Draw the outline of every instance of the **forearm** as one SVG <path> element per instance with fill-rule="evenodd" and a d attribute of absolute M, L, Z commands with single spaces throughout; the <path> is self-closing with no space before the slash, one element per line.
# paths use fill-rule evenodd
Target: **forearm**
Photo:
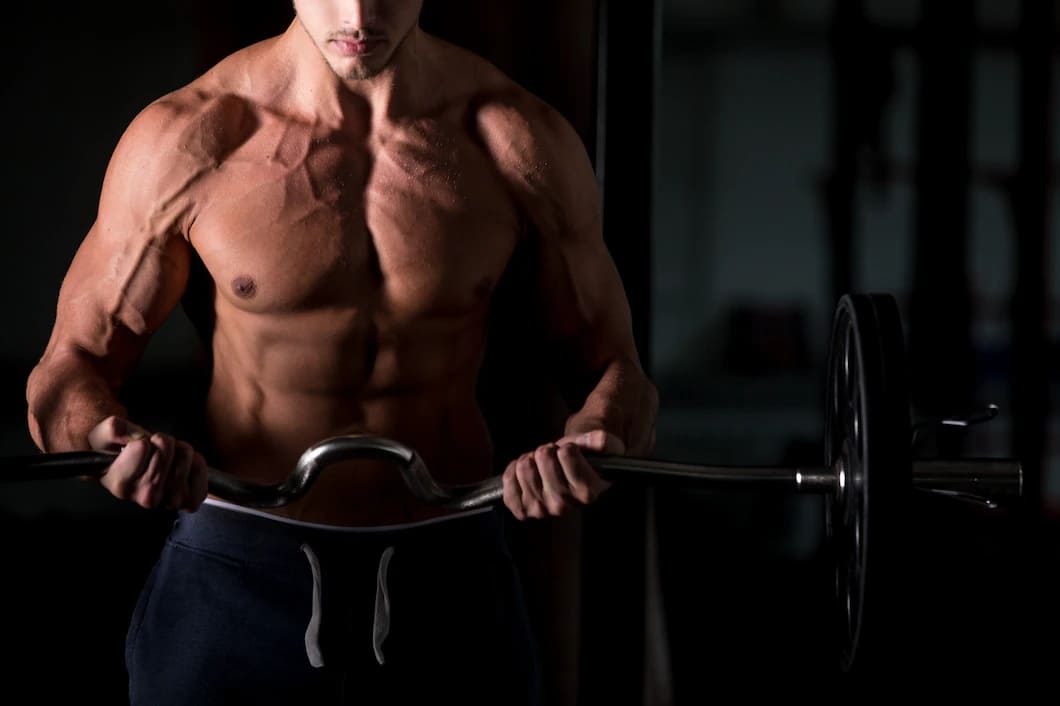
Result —
<path fill-rule="evenodd" d="M 89 355 L 75 350 L 57 354 L 51 352 L 33 369 L 27 384 L 28 421 L 31 435 L 40 450 L 50 452 L 88 449 L 88 432 L 110 415 L 125 417 L 127 412 L 117 398 L 115 390 Z"/>
<path fill-rule="evenodd" d="M 629 455 L 643 455 L 651 451 L 655 438 L 655 428 L 659 405 L 657 390 L 635 361 L 628 359 L 616 359 L 606 366 L 580 409 L 568 418 L 564 434 L 571 435 L 599 429 L 603 429 L 621 439 Z"/>

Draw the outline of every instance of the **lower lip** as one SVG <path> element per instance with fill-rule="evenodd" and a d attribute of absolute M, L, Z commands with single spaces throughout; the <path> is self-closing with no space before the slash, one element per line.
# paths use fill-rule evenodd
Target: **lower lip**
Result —
<path fill-rule="evenodd" d="M 338 40 L 334 40 L 333 43 L 339 53 L 345 56 L 356 57 L 365 56 L 371 53 L 380 45 L 380 41 L 376 40 L 372 40 L 360 42 Z"/>

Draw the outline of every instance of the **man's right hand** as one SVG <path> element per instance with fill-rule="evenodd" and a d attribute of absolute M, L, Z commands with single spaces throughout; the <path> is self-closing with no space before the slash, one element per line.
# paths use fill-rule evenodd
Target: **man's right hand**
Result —
<path fill-rule="evenodd" d="M 118 498 L 132 501 L 145 508 L 161 508 L 169 510 L 196 510 L 207 496 L 208 471 L 205 460 L 192 446 L 169 435 L 150 432 L 120 417 L 110 416 L 89 432 L 88 440 L 93 450 L 117 454 L 114 461 L 103 475 L 100 482 L 108 491 Z"/>

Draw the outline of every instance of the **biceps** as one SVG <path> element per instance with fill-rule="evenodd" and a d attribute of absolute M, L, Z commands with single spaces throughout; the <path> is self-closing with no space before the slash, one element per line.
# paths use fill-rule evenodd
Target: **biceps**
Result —
<path fill-rule="evenodd" d="M 114 278 L 108 283 L 111 300 L 110 315 L 137 336 L 145 336 L 154 332 L 171 313 L 186 285 L 188 273 L 188 259 L 183 241 L 171 238 L 168 244 L 151 240 L 116 257 Z"/>
<path fill-rule="evenodd" d="M 627 356 L 632 353 L 633 343 L 629 307 L 620 277 L 609 253 L 600 239 L 579 238 L 557 245 L 544 258 L 543 283 L 548 309 L 546 317 L 554 334 L 566 340 L 574 353 L 592 368 L 598 367 L 619 356 Z"/>
<path fill-rule="evenodd" d="M 188 244 L 181 238 L 112 238 L 95 227 L 82 244 L 65 278 L 60 295 L 55 334 L 99 358 L 121 358 L 138 355 L 147 338 L 160 326 L 176 306 L 187 283 L 189 264 Z"/>

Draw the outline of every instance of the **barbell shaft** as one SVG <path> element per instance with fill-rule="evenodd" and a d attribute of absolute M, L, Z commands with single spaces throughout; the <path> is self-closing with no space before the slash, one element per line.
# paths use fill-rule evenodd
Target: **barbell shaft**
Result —
<path fill-rule="evenodd" d="M 376 459 L 397 464 L 406 483 L 417 496 L 433 493 L 438 497 L 442 489 L 435 485 L 415 452 L 400 443 L 381 437 L 356 435 L 336 437 L 319 442 L 302 453 L 295 467 L 286 478 L 275 484 L 254 483 L 216 469 L 208 468 L 208 490 L 211 494 L 249 507 L 264 508 L 283 506 L 296 500 L 306 493 L 322 470 L 333 463 L 350 459 Z M 75 451 L 46 453 L 0 458 L 0 483 L 102 476 L 117 454 L 94 451 Z"/>
<path fill-rule="evenodd" d="M 74 452 L 48 453 L 8 457 L 4 459 L 0 468 L 0 483 L 57 479 L 81 476 L 96 476 L 102 474 L 113 460 L 115 455 L 89 451 L 78 451 Z"/>
<path fill-rule="evenodd" d="M 451 508 L 468 509 L 487 505 L 502 499 L 502 481 L 498 475 L 476 484 L 446 486 L 438 484 L 413 450 L 390 440 L 365 435 L 328 439 L 306 450 L 292 473 L 282 482 L 270 486 L 248 482 L 219 471 L 210 469 L 210 492 L 226 499 L 253 507 L 275 507 L 292 502 L 306 493 L 318 474 L 328 465 L 343 460 L 371 458 L 395 462 L 411 492 L 419 499 Z M 609 481 L 720 490 L 770 490 L 824 494 L 836 492 L 840 484 L 837 470 L 826 466 L 796 467 L 703 465 L 646 458 L 585 454 L 592 466 Z M 1022 469 L 1015 459 L 962 459 L 958 460 L 921 460 L 913 463 L 913 485 L 915 489 L 963 497 L 988 505 L 1019 496 L 1022 488 Z M 0 482 L 36 480 L 101 475 L 114 459 L 112 454 L 95 452 L 69 452 L 7 458 L 0 469 Z"/>
<path fill-rule="evenodd" d="M 635 482 L 653 486 L 668 485 L 691 489 L 764 491 L 773 490 L 811 494 L 837 493 L 839 486 L 838 470 L 824 466 L 809 467 L 729 466 L 702 465 L 642 458 L 586 454 L 592 466 L 607 480 L 625 483 Z M 912 465 L 913 486 L 916 490 L 956 496 L 991 507 L 1020 496 L 1022 487 L 1022 469 L 1018 461 L 1011 459 L 916 460 Z M 483 505 L 482 498 L 499 499 L 502 494 L 502 480 L 498 477 L 493 477 L 473 486 L 460 486 L 448 489 L 454 494 L 454 506 L 465 509 Z"/>

